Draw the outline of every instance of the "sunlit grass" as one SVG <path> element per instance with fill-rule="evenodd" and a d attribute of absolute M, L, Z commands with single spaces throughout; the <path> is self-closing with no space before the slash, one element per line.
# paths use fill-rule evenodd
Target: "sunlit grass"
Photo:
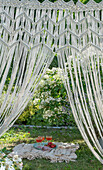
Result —
<path fill-rule="evenodd" d="M 44 135 L 44 136 L 48 135 L 48 134 L 53 136 L 53 140 L 55 141 L 59 141 L 71 143 L 77 143 L 81 146 L 80 147 L 76 152 L 76 153 L 78 157 L 76 161 L 77 162 L 64 163 L 66 162 L 60 163 L 50 163 L 50 161 L 49 160 L 41 159 L 32 160 L 32 161 L 25 159 L 23 159 L 24 165 L 24 166 L 23 170 L 103 170 L 103 166 L 102 165 L 93 155 L 84 141 L 79 132 L 78 129 L 74 128 L 75 129 L 45 129 L 30 128 L 22 127 L 22 126 L 18 128 L 12 128 L 0 138 L 0 148 L 2 148 L 5 146 L 11 152 L 13 147 L 16 146 L 16 145 L 24 142 L 25 143 L 32 143 L 36 142 L 36 137 L 40 135 Z"/>

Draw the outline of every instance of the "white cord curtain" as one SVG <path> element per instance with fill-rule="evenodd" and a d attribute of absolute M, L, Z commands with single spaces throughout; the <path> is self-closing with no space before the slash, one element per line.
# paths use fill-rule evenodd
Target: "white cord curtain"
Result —
<path fill-rule="evenodd" d="M 43 20 L 39 19 L 45 15 L 45 11 L 44 9 L 40 15 L 41 10 L 36 10 L 36 17 L 33 17 L 34 10 L 26 9 L 20 6 L 18 7 L 13 6 L 6 1 L 2 2 L 5 3 L 0 6 L 0 136 L 5 132 L 11 127 L 27 105 L 30 99 L 32 98 L 33 94 L 37 88 L 41 79 L 45 73 L 47 68 L 48 68 L 52 61 L 54 56 L 52 49 L 48 46 L 51 46 L 51 37 L 43 37 L 43 33 L 45 35 L 44 25 Z M 48 44 L 47 46 L 45 42 L 45 38 Z M 48 26 L 50 27 L 50 23 Z M 35 18 L 35 23 L 34 21 Z"/>
<path fill-rule="evenodd" d="M 1 135 L 10 128 L 22 112 L 33 95 L 38 86 L 41 79 L 52 61 L 55 54 L 57 54 L 59 67 L 62 68 L 61 76 L 68 94 L 68 99 L 70 103 L 75 120 L 82 135 L 87 144 L 93 153 L 102 164 L 103 162 L 103 148 L 101 144 L 103 141 L 103 52 L 103 2 L 97 3 L 92 0 L 85 5 L 83 5 L 79 0 L 76 5 L 72 1 L 68 2 L 64 2 L 63 0 L 59 0 L 53 3 L 47 0 L 41 3 L 37 0 L 0 0 L 0 135 Z"/>
<path fill-rule="evenodd" d="M 101 163 L 103 164 L 103 148 L 101 144 L 102 141 L 103 143 L 103 101 L 102 80 L 101 80 L 103 76 L 102 77 L 103 72 L 101 72 L 103 68 L 103 56 L 99 55 L 97 51 L 97 54 L 92 55 L 91 52 L 89 54 L 85 54 L 82 56 L 79 54 L 74 50 L 73 49 L 72 54 L 70 57 L 68 50 L 69 49 L 65 49 L 60 52 L 58 59 L 59 64 L 60 68 L 62 68 L 61 76 L 63 80 L 65 87 L 67 91 L 68 97 L 72 110 L 75 120 L 82 135 L 84 139 L 88 146 Z M 94 48 L 90 47 L 90 51 L 94 50 L 92 49 Z"/>

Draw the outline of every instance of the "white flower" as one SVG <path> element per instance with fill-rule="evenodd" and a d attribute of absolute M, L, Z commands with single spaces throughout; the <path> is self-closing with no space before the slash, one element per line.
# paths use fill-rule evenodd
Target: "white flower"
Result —
<path fill-rule="evenodd" d="M 49 84 L 47 83 L 51 82 L 51 78 L 49 78 L 46 80 L 46 84 Z"/>
<path fill-rule="evenodd" d="M 47 69 L 46 73 L 52 73 L 52 70 L 51 69 Z"/>
<path fill-rule="evenodd" d="M 20 170 L 22 170 L 23 164 L 23 162 L 19 163 L 18 168 L 19 166 Z"/>
<path fill-rule="evenodd" d="M 53 67 L 52 70 L 53 74 L 56 70 L 57 72 L 57 68 Z"/>
<path fill-rule="evenodd" d="M 40 86 L 44 86 L 45 82 L 46 81 L 42 80 L 40 82 Z"/>
<path fill-rule="evenodd" d="M 49 91 L 45 92 L 44 91 L 44 95 L 47 97 L 49 95 L 48 92 Z"/>
<path fill-rule="evenodd" d="M 45 74 L 43 78 L 48 79 L 49 79 L 49 75 L 46 74 L 46 76 Z"/>
<path fill-rule="evenodd" d="M 4 166 L 1 164 L 0 170 L 5 170 L 5 166 Z"/>
<path fill-rule="evenodd" d="M 53 66 L 52 70 L 55 71 L 58 69 L 54 67 Z"/>
<path fill-rule="evenodd" d="M 40 99 L 39 98 L 35 98 L 33 102 L 35 106 L 37 104 Z"/>
<path fill-rule="evenodd" d="M 0 156 L 2 159 L 5 155 L 5 153 L 1 153 Z"/>
<path fill-rule="evenodd" d="M 6 157 L 5 160 L 5 164 L 11 166 L 13 163 L 10 159 Z"/>
<path fill-rule="evenodd" d="M 20 157 L 18 155 L 14 155 L 13 158 L 14 159 L 16 160 Z"/>
<path fill-rule="evenodd" d="M 49 103 L 48 97 L 45 101 L 47 103 Z"/>
<path fill-rule="evenodd" d="M 43 99 L 42 98 L 41 104 L 44 104 L 45 100 Z"/>
<path fill-rule="evenodd" d="M 14 170 L 16 169 L 12 166 L 7 170 Z"/>
<path fill-rule="evenodd" d="M 21 158 L 19 158 L 19 156 L 17 154 L 16 155 L 14 155 L 14 157 L 13 157 L 13 161 L 10 159 L 8 157 L 4 158 L 3 162 L 1 162 L 1 167 L 0 167 L 0 170 L 15 170 L 14 165 L 17 165 L 18 168 L 21 170 L 22 170 L 22 167 L 23 167 L 22 159 Z M 5 156 L 5 154 L 2 154 L 2 156 Z M 14 162 L 13 162 L 14 161 Z"/>
<path fill-rule="evenodd" d="M 47 118 L 52 116 L 54 112 L 50 110 L 46 110 L 44 113 L 43 118 Z"/>
<path fill-rule="evenodd" d="M 13 161 L 16 162 L 21 162 L 22 160 L 18 155 L 14 155 L 13 157 Z"/>
<path fill-rule="evenodd" d="M 51 85 L 55 83 L 54 79 L 53 81 L 51 81 L 50 80 L 49 85 Z"/>
<path fill-rule="evenodd" d="M 61 97 L 57 99 L 57 101 L 61 101 L 63 99 Z"/>
<path fill-rule="evenodd" d="M 49 99 L 50 100 L 54 100 L 52 101 L 56 100 L 54 98 L 50 96 Z"/>
<path fill-rule="evenodd" d="M 48 95 L 50 96 L 51 95 L 51 91 L 48 91 Z"/>
<path fill-rule="evenodd" d="M 52 71 L 48 68 L 46 72 Z"/>
<path fill-rule="evenodd" d="M 58 74 L 62 73 L 64 71 L 62 69 L 58 68 Z"/>
<path fill-rule="evenodd" d="M 41 105 L 39 105 L 39 109 L 42 109 L 44 107 Z"/>
<path fill-rule="evenodd" d="M 41 97 L 45 97 L 46 98 L 50 95 L 48 91 L 46 92 L 42 92 Z"/>
<path fill-rule="evenodd" d="M 58 74 L 54 75 L 53 78 L 57 80 L 58 79 L 59 81 L 60 77 Z"/>
<path fill-rule="evenodd" d="M 54 108 L 54 111 L 58 111 L 58 108 Z"/>
<path fill-rule="evenodd" d="M 62 111 L 62 106 L 59 106 L 59 111 L 63 112 Z"/>

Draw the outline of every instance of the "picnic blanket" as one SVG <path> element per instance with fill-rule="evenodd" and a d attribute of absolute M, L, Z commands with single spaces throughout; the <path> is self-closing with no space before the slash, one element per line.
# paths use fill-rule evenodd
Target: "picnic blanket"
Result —
<path fill-rule="evenodd" d="M 39 150 L 34 148 L 33 144 L 27 144 L 23 143 L 18 145 L 14 147 L 13 151 L 7 156 L 9 157 L 13 157 L 15 154 L 21 157 L 22 158 L 27 158 L 28 160 L 32 160 L 38 158 L 42 158 L 49 159 L 52 163 L 55 162 L 64 162 L 64 161 L 68 163 L 70 161 L 75 161 L 77 159 L 77 155 L 75 154 L 76 150 L 80 147 L 79 146 L 78 144 L 68 143 L 56 142 L 54 143 L 58 146 L 57 147 L 56 149 L 52 149 L 51 151 L 45 151 Z"/>

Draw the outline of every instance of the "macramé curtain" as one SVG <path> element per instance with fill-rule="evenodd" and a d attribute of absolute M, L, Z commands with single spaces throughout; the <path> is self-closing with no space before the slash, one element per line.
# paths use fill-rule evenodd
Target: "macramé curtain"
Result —
<path fill-rule="evenodd" d="M 13 124 L 22 112 L 32 97 L 39 84 L 40 81 L 53 59 L 53 58 L 57 53 L 59 67 L 61 71 L 60 73 L 66 89 L 67 91 L 68 97 L 76 123 L 82 135 L 88 146 L 99 161 L 103 164 L 103 148 L 101 143 L 103 143 L 103 1 L 97 3 L 91 0 L 85 5 L 78 1 L 75 5 L 72 1 L 66 2 L 62 0 L 59 0 L 53 3 L 47 0 L 41 3 L 37 0 L 0 0 L 0 135 L 7 131 Z"/>

